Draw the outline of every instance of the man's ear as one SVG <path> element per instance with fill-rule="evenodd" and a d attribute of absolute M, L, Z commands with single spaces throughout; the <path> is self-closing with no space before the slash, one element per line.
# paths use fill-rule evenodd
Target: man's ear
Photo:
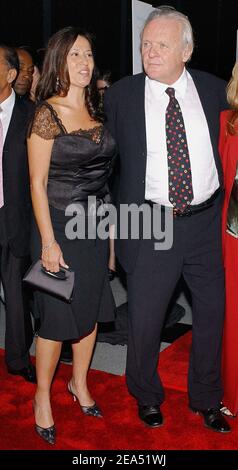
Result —
<path fill-rule="evenodd" d="M 9 69 L 7 76 L 7 80 L 10 85 L 16 78 L 17 76 L 17 70 L 14 68 L 10 68 L 12 69 Z"/>
<path fill-rule="evenodd" d="M 183 53 L 183 62 L 185 63 L 190 60 L 191 56 L 193 51 L 191 46 L 189 45 L 188 45 L 184 48 Z"/>

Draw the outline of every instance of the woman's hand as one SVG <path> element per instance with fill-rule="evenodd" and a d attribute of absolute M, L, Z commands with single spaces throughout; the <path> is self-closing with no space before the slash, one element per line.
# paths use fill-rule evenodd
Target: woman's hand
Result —
<path fill-rule="evenodd" d="M 57 272 L 60 270 L 60 266 L 67 268 L 69 268 L 69 267 L 65 262 L 63 258 L 63 255 L 61 250 L 60 247 L 56 241 L 54 241 L 54 242 L 42 248 L 42 254 L 41 258 L 43 267 L 48 271 L 53 272 Z"/>

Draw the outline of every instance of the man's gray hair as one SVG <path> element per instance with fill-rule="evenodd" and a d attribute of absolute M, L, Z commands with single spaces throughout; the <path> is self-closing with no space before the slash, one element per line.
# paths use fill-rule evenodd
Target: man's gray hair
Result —
<path fill-rule="evenodd" d="M 193 32 L 191 24 L 187 16 L 182 13 L 178 11 L 174 8 L 169 6 L 160 6 L 152 11 L 147 18 L 144 24 L 143 30 L 142 30 L 141 34 L 141 38 L 142 40 L 143 33 L 145 28 L 148 24 L 149 23 L 155 19 L 161 17 L 172 19 L 174 19 L 178 21 L 182 24 L 183 30 L 183 41 L 185 48 L 187 45 L 191 47 L 191 51 L 192 51 L 194 47 L 194 43 Z"/>

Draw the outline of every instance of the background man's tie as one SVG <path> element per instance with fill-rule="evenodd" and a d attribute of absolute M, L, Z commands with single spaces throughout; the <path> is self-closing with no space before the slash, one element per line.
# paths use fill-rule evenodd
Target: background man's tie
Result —
<path fill-rule="evenodd" d="M 167 145 L 168 167 L 169 193 L 169 201 L 173 204 L 174 208 L 182 212 L 187 208 L 193 199 L 194 195 L 193 194 L 191 170 L 189 154 L 183 116 L 178 102 L 175 96 L 175 89 L 170 87 L 165 90 L 170 99 L 169 103 L 166 110 L 166 139 Z"/>

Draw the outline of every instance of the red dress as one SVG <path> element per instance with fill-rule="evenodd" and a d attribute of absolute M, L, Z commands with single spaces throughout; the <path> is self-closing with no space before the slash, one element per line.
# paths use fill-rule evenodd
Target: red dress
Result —
<path fill-rule="evenodd" d="M 238 411 L 238 239 L 226 232 L 227 214 L 230 196 L 236 174 L 238 161 L 238 135 L 231 135 L 227 133 L 226 128 L 229 111 L 223 111 L 221 114 L 221 126 L 219 148 L 222 161 L 224 176 L 225 198 L 223 210 L 222 227 L 224 264 L 225 268 L 226 292 L 226 307 L 223 342 L 223 362 L 222 366 L 223 372 L 224 394 L 223 403 L 235 415 Z"/>

